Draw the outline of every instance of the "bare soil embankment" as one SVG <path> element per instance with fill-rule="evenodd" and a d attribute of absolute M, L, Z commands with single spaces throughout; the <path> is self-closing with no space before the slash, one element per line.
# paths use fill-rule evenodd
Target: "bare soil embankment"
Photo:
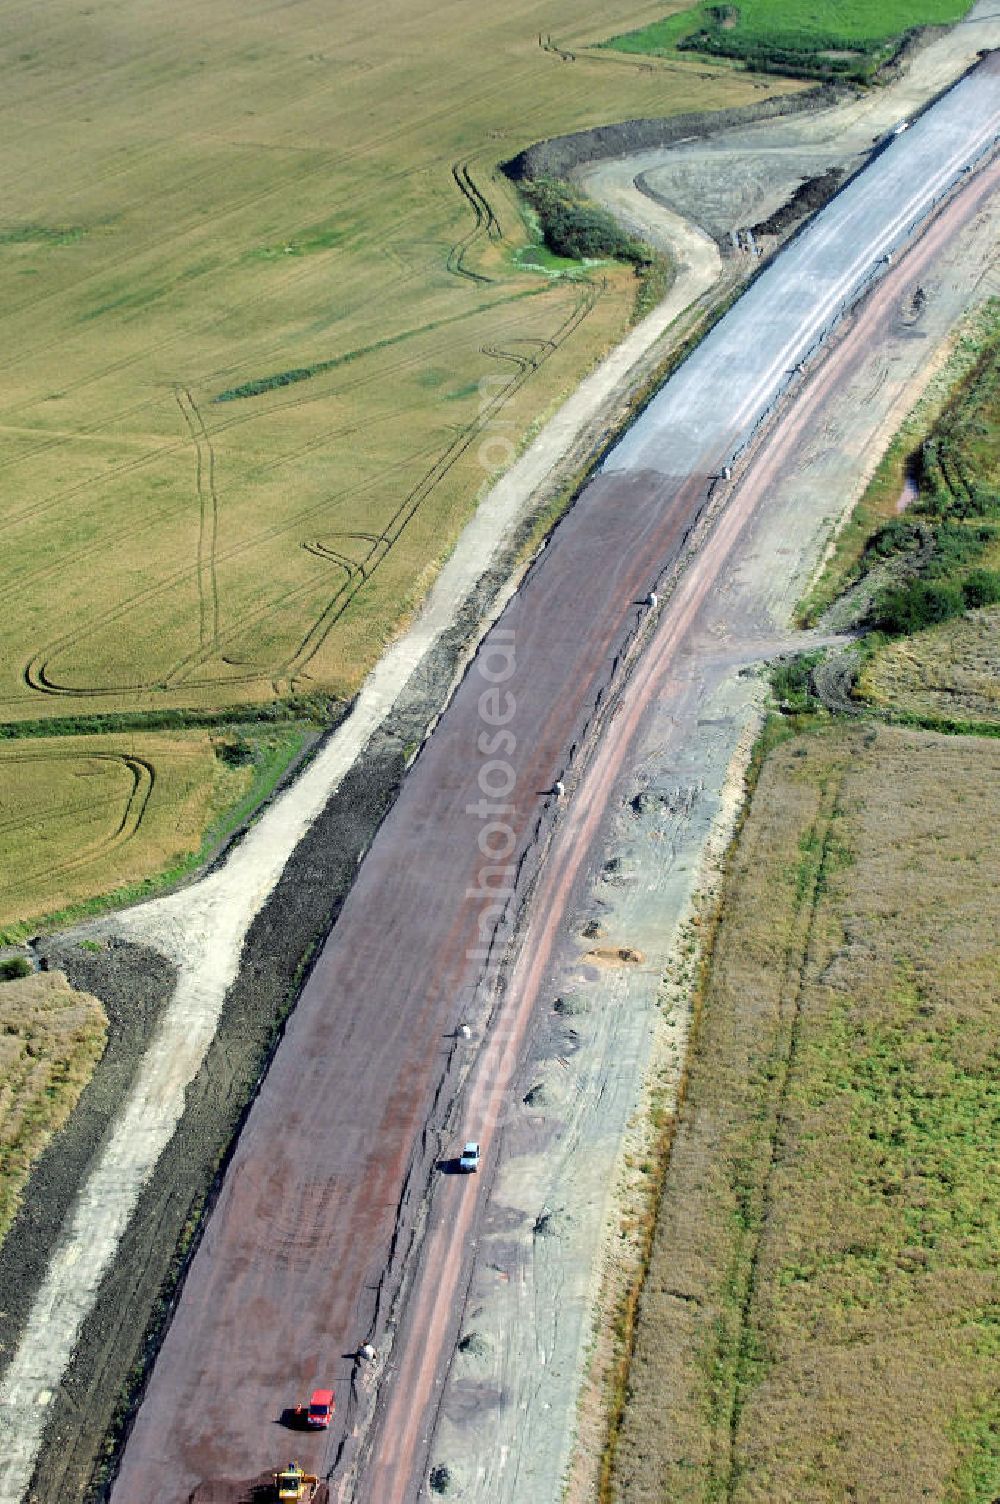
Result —
<path fill-rule="evenodd" d="M 570 176 L 576 170 L 607 158 L 626 157 L 641 152 L 668 148 L 692 138 L 706 139 L 725 129 L 830 106 L 849 96 L 850 91 L 830 86 L 823 86 L 706 114 L 685 114 L 668 118 L 631 120 L 556 137 L 529 147 L 503 165 L 506 173 L 514 180 Z"/>

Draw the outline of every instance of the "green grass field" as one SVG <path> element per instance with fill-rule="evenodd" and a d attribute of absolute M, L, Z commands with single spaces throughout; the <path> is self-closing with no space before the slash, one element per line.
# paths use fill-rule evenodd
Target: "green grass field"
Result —
<path fill-rule="evenodd" d="M 649 5 L 510 4 L 500 11 L 386 2 L 363 13 L 313 0 L 277 8 L 257 0 L 181 0 L 170 8 L 51 0 L 40 10 L 0 0 L 0 509 L 5 533 L 5 610 L 0 629 L 0 722 L 263 704 L 306 693 L 349 697 L 419 601 L 497 469 L 629 326 L 639 286 L 631 267 L 563 268 L 531 251 L 521 208 L 495 165 L 540 137 L 609 120 L 734 105 L 760 98 L 759 81 L 562 59 L 538 45 L 542 25 L 594 36 L 649 20 Z M 53 842 L 73 845 L 73 799 L 60 793 L 44 807 Z M 1 782 L 0 803 L 30 822 L 24 785 Z M 39 913 L 64 907 L 54 880 Z M 114 879 L 92 868 L 94 892 Z"/>
<path fill-rule="evenodd" d="M 731 58 L 752 66 L 811 76 L 869 77 L 896 53 L 900 39 L 916 27 L 955 23 L 969 8 L 969 0 L 839 0 L 821 0 L 807 5 L 801 0 L 740 0 L 740 4 L 705 3 L 677 11 L 638 30 L 614 36 L 605 45 L 616 50 L 648 56 L 665 56 L 687 51 Z"/>
<path fill-rule="evenodd" d="M 995 742 L 865 726 L 832 728 L 787 740 L 767 757 L 730 871 L 640 1313 L 610 1496 L 620 1503 L 838 1504 L 849 1499 L 881 1504 L 990 1504 L 1000 1489 L 1000 1407 L 996 1252 L 1000 1235 L 1000 1198 L 994 1173 L 1000 1127 L 1000 1017 L 996 1009 L 998 849 L 990 834 L 999 811 L 1000 746 Z"/>

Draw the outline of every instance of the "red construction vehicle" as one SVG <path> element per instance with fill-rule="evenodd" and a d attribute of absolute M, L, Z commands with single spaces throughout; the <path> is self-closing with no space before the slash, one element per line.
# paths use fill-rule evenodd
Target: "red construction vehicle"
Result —
<path fill-rule="evenodd" d="M 319 1388 L 313 1391 L 308 1407 L 304 1405 L 295 1406 L 291 1414 L 292 1423 L 296 1426 L 311 1429 L 324 1429 L 329 1426 L 335 1409 L 334 1394 L 332 1390 Z"/>
<path fill-rule="evenodd" d="M 310 1428 L 327 1428 L 331 1421 L 335 1408 L 335 1403 L 333 1391 L 328 1389 L 316 1389 L 312 1394 L 309 1406 L 305 1417 L 306 1423 Z"/>

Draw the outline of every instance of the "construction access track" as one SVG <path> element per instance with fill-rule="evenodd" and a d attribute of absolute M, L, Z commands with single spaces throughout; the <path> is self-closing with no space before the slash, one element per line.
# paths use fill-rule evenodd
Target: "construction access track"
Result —
<path fill-rule="evenodd" d="M 660 394 L 585 490 L 483 645 L 383 825 L 307 985 L 236 1148 L 130 1436 L 112 1495 L 115 1504 L 171 1504 L 246 1499 L 286 1451 L 329 1480 L 331 1497 L 390 1504 L 414 1498 L 422 1486 L 434 1392 L 467 1257 L 466 1240 L 496 1152 L 507 1086 L 544 977 L 546 958 L 644 705 L 660 688 L 684 631 L 734 547 L 758 491 L 729 481 L 753 463 L 752 437 L 839 317 L 884 276 L 915 230 L 1000 137 L 1000 66 L 990 57 L 881 154 L 761 276 Z M 292 1436 L 279 1428 L 283 1412 L 320 1383 L 334 1384 L 339 1407 L 330 1432 Z M 479 1183 L 448 1175 L 453 1136 L 482 1138 L 486 1162 Z M 377 1393 L 356 1350 L 367 1340 L 381 1353 L 398 1331 L 395 1379 Z M 537 944 L 512 957 L 519 925 L 541 921 Z M 607 718 L 625 684 L 633 696 L 628 713 Z"/>

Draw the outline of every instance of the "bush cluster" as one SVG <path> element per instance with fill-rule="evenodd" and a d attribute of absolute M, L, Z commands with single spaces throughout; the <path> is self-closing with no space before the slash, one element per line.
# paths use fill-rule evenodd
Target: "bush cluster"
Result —
<path fill-rule="evenodd" d="M 773 695 L 782 707 L 790 711 L 805 712 L 815 707 L 815 698 L 813 691 L 812 672 L 823 656 L 822 651 L 796 655 L 793 659 L 773 664 L 770 676 Z"/>
<path fill-rule="evenodd" d="M 847 47 L 844 38 L 832 34 L 825 38 L 809 34 L 799 37 L 793 34 L 747 35 L 720 24 L 699 30 L 680 39 L 676 44 L 679 51 L 689 50 L 705 54 L 735 58 L 751 71 L 779 73 L 791 76 L 862 81 L 870 78 L 894 49 L 872 41 L 851 42 Z"/>
<path fill-rule="evenodd" d="M 219 744 L 216 748 L 216 755 L 227 767 L 239 768 L 251 764 L 254 760 L 254 746 L 244 738 L 241 737 L 233 741 L 226 741 Z"/>
<path fill-rule="evenodd" d="M 876 625 L 889 635 L 909 635 L 957 616 L 966 611 L 1000 602 L 1000 572 L 984 569 L 973 570 L 963 581 L 945 579 L 917 578 L 900 585 L 888 587 L 879 594 L 876 604 Z"/>
<path fill-rule="evenodd" d="M 656 258 L 650 248 L 624 231 L 610 214 L 576 195 L 568 185 L 547 178 L 522 184 L 526 197 L 538 216 L 540 228 L 546 245 L 553 254 L 569 259 L 614 259 L 631 264 L 641 271 L 650 267 Z"/>

